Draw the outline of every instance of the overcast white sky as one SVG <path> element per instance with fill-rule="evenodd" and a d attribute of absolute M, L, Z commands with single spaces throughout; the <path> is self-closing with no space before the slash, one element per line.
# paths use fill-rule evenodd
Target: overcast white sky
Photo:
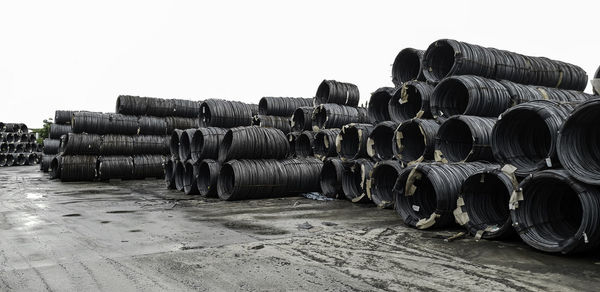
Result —
<path fill-rule="evenodd" d="M 451 38 L 531 55 L 539 55 L 574 63 L 584 68 L 591 77 L 600 63 L 600 42 L 592 30 L 597 27 L 598 1 L 500 1 L 413 1 L 95 1 L 2 1 L 0 5 L 0 121 L 9 122 L 23 121 L 33 128 L 39 126 L 44 118 L 52 117 L 56 109 L 80 109 L 109 112 L 114 111 L 116 96 L 123 94 L 195 99 L 228 98 L 256 103 L 263 96 L 293 96 L 312 97 L 323 78 L 356 83 L 361 91 L 361 103 L 366 101 L 372 91 L 382 86 L 391 86 L 391 64 L 398 51 L 406 47 L 425 48 L 436 39 Z"/>

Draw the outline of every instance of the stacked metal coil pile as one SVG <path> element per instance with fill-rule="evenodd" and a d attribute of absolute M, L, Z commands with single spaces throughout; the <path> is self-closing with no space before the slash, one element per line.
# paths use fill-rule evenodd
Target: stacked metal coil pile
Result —
<path fill-rule="evenodd" d="M 26 125 L 21 123 L 4 123 L 0 122 L 0 167 L 9 166 L 13 166 L 34 165 L 39 163 L 41 159 L 41 146 L 37 144 L 36 133 L 31 133 Z"/>
<path fill-rule="evenodd" d="M 368 198 L 381 208 L 395 208 L 406 225 L 421 229 L 462 225 L 477 239 L 501 239 L 519 236 L 529 245 L 542 251 L 568 253 L 590 250 L 600 245 L 600 192 L 600 162 L 595 139 L 600 136 L 595 125 L 600 115 L 600 101 L 592 95 L 581 92 L 587 84 L 587 74 L 578 66 L 541 57 L 530 57 L 506 51 L 449 40 L 435 41 L 426 51 L 407 49 L 401 51 L 394 62 L 392 72 L 395 89 L 381 88 L 373 94 L 369 107 L 374 127 L 367 142 L 367 154 L 378 161 L 364 180 Z M 323 192 L 332 193 L 360 187 L 361 177 L 353 184 L 324 184 Z M 326 162 L 328 173 L 322 177 L 322 184 L 336 177 L 331 173 L 343 163 Z M 354 142 L 341 152 L 359 153 L 360 143 Z M 356 131 L 337 137 L 341 143 L 347 138 L 356 141 Z M 353 195 L 353 201 L 367 200 L 365 196 Z M 359 166 L 353 165 L 354 169 L 367 167 L 364 162 Z"/>

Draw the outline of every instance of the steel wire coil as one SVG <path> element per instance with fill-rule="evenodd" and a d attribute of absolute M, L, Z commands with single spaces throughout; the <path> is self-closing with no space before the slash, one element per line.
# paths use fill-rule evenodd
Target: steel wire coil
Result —
<path fill-rule="evenodd" d="M 43 155 L 41 160 L 40 163 L 40 170 L 45 173 L 48 173 L 49 171 L 50 165 L 55 156 L 56 155 Z M 1 165 L 2 165 L 1 161 L 0 164 Z"/>
<path fill-rule="evenodd" d="M 201 104 L 200 113 L 200 127 L 214 127 L 229 128 L 241 126 L 248 126 L 252 125 L 252 117 L 256 114 L 258 110 L 257 106 L 235 101 L 231 101 L 219 99 L 207 99 Z"/>
<path fill-rule="evenodd" d="M 399 123 L 414 118 L 432 119 L 430 104 L 430 99 L 434 91 L 435 87 L 425 82 L 417 81 L 408 81 L 396 89 L 389 101 L 388 108 L 390 119 Z"/>
<path fill-rule="evenodd" d="M 183 190 L 184 194 L 189 195 L 199 195 L 197 183 L 199 169 L 199 164 L 193 163 L 189 160 L 184 163 L 183 184 Z"/>
<path fill-rule="evenodd" d="M 0 132 L 20 133 L 26 133 L 28 132 L 28 128 L 26 124 L 20 123 L 4 123 L 2 128 L 0 128 Z"/>
<path fill-rule="evenodd" d="M 306 157 L 313 156 L 314 154 L 313 149 L 313 145 L 315 137 L 315 133 L 312 131 L 303 131 L 297 138 L 294 149 L 296 158 L 297 157 Z"/>
<path fill-rule="evenodd" d="M 436 140 L 436 149 L 434 154 L 436 161 L 449 162 L 467 162 L 480 160 L 492 162 L 494 161 L 491 145 L 492 130 L 497 119 L 493 118 L 459 115 L 447 119 L 438 129 Z"/>
<path fill-rule="evenodd" d="M 342 162 L 339 158 L 331 157 L 324 160 L 323 166 L 320 173 L 320 184 L 321 194 L 329 198 L 342 199 L 346 198 L 343 191 L 342 184 L 342 178 L 346 169 L 347 164 Z"/>
<path fill-rule="evenodd" d="M 54 123 L 56 124 L 65 125 L 70 125 L 73 115 L 76 111 L 66 110 L 56 110 L 55 113 Z"/>
<path fill-rule="evenodd" d="M 26 155 L 22 153 L 20 153 L 16 155 L 16 165 L 19 166 L 23 166 L 27 164 L 28 160 Z"/>
<path fill-rule="evenodd" d="M 52 124 L 50 125 L 49 134 L 49 138 L 52 139 L 60 139 L 61 136 L 70 133 L 68 132 L 72 132 L 71 125 L 56 124 Z"/>
<path fill-rule="evenodd" d="M 110 114 L 87 112 L 78 112 L 73 115 L 71 124 L 72 132 L 77 133 L 100 134 L 111 134 L 134 135 L 138 133 L 138 118 L 134 116 L 129 116 L 118 114 Z"/>
<path fill-rule="evenodd" d="M 87 155 L 78 155 L 74 156 L 69 155 L 63 156 L 60 165 L 60 177 L 61 181 L 65 182 L 72 181 L 91 181 L 95 180 L 97 173 L 97 156 Z"/>
<path fill-rule="evenodd" d="M 99 154 L 104 156 L 119 155 L 132 155 L 135 153 L 146 153 L 141 151 L 141 149 L 136 148 L 134 144 L 134 136 L 116 135 L 108 134 L 102 136 L 100 141 L 99 152 L 95 153 L 88 153 L 91 154 Z M 69 141 L 70 143 L 74 141 Z"/>
<path fill-rule="evenodd" d="M 54 156 L 50 163 L 49 169 L 48 171 L 50 180 L 51 179 L 59 179 L 61 174 L 61 169 L 62 157 L 61 155 L 58 155 Z M 8 160 L 8 156 L 7 154 L 7 158 Z"/>
<path fill-rule="evenodd" d="M 564 254 L 596 250 L 600 244 L 600 189 L 596 186 L 585 184 L 577 181 L 564 170 L 545 170 L 533 174 L 525 178 L 521 183 L 518 189 L 510 199 L 511 217 L 515 229 L 523 241 L 531 247 L 546 252 L 560 253 Z"/>
<path fill-rule="evenodd" d="M 67 155 L 96 155 L 100 153 L 101 146 L 102 142 L 102 136 L 94 134 L 83 134 L 69 133 L 61 137 L 60 148 L 60 153 Z"/>
<path fill-rule="evenodd" d="M 372 93 L 370 98 L 368 104 L 367 110 L 369 119 L 371 123 L 376 124 L 385 121 L 391 121 L 390 112 L 388 108 L 390 101 L 395 91 L 395 89 L 391 87 L 383 87 L 376 90 Z"/>
<path fill-rule="evenodd" d="M 316 132 L 313 142 L 313 150 L 314 156 L 322 160 L 328 157 L 332 157 L 337 156 L 337 151 L 335 146 L 335 142 L 337 137 L 341 130 L 342 129 L 323 129 Z"/>
<path fill-rule="evenodd" d="M 197 182 L 197 187 L 200 195 L 207 197 L 217 197 L 217 183 L 221 166 L 219 162 L 212 159 L 205 159 L 200 162 L 198 171 Z"/>
<path fill-rule="evenodd" d="M 315 192 L 320 192 L 320 173 L 323 165 L 322 161 L 313 157 L 306 157 L 304 158 L 299 158 L 285 159 L 280 161 L 284 169 L 286 176 L 286 187 L 285 194 L 299 194 Z"/>
<path fill-rule="evenodd" d="M 367 152 L 367 146 L 368 138 L 374 127 L 370 124 L 362 124 L 352 123 L 343 126 L 340 132 L 336 138 L 336 150 L 342 161 L 368 157 Z"/>
<path fill-rule="evenodd" d="M 174 117 L 164 117 L 165 121 L 167 125 L 167 132 L 168 134 L 172 133 L 175 129 L 187 129 L 194 128 L 198 127 L 199 123 L 199 122 L 198 118 L 194 118 Z"/>
<path fill-rule="evenodd" d="M 225 129 L 214 127 L 207 127 L 205 128 L 199 128 L 195 131 L 191 141 L 191 159 L 196 162 L 206 159 L 218 159 L 219 147 L 224 137 L 227 130 Z"/>
<path fill-rule="evenodd" d="M 300 107 L 295 110 L 290 119 L 291 131 L 300 132 L 306 130 L 312 130 L 312 115 L 314 110 L 314 106 L 303 106 L 305 107 Z"/>
<path fill-rule="evenodd" d="M 400 173 L 393 189 L 395 196 L 395 209 L 406 225 L 420 229 L 426 229 L 451 226 L 455 221 L 453 213 L 457 206 L 457 200 L 461 185 L 468 176 L 489 166 L 488 164 L 478 162 L 445 164 L 437 163 L 420 163 L 409 166 Z"/>
<path fill-rule="evenodd" d="M 505 87 L 509 94 L 514 105 L 536 100 L 551 100 L 561 102 L 580 102 L 595 98 L 595 96 L 593 95 L 578 91 L 572 90 L 566 90 L 533 85 L 525 85 L 512 82 L 505 80 L 498 81 Z"/>
<path fill-rule="evenodd" d="M 464 75 L 462 76 L 454 76 L 443 79 L 435 88 L 430 98 L 430 107 L 433 117 L 449 117 L 455 115 L 471 115 L 487 117 L 496 117 L 507 109 L 512 105 L 512 101 L 508 91 L 502 84 L 494 80 L 472 75 Z"/>
<path fill-rule="evenodd" d="M 191 148 L 191 143 L 197 129 L 193 128 L 191 129 L 187 129 L 182 132 L 180 136 L 178 153 L 179 155 L 179 159 L 182 161 L 186 161 L 191 159 L 192 151 L 191 153 L 192 146 Z"/>
<path fill-rule="evenodd" d="M 288 140 L 290 149 L 290 156 L 295 156 L 295 149 L 298 137 L 303 133 L 300 132 L 291 132 L 286 134 L 286 139 Z"/>
<path fill-rule="evenodd" d="M 392 66 L 392 81 L 396 87 L 400 87 L 404 83 L 409 81 L 416 80 L 424 81 L 425 79 L 423 72 L 422 61 L 425 51 L 412 48 L 405 48 L 398 53 L 396 57 Z"/>
<path fill-rule="evenodd" d="M 53 154 L 57 154 L 59 153 L 60 145 L 60 139 L 49 139 L 47 138 L 43 140 L 43 153 L 52 155 Z"/>
<path fill-rule="evenodd" d="M 169 148 L 171 156 L 175 159 L 179 159 L 179 146 L 181 137 L 184 131 L 185 130 L 175 129 L 172 133 L 169 142 Z"/>
<path fill-rule="evenodd" d="M 314 108 L 312 119 L 313 130 L 318 131 L 319 129 L 338 128 L 351 123 L 369 123 L 367 112 L 365 108 L 358 108 L 334 104 L 322 104 Z"/>
<path fill-rule="evenodd" d="M 0 154 L 0 167 L 8 166 L 6 165 L 7 161 L 7 154 L 1 153 Z"/>
<path fill-rule="evenodd" d="M 514 168 L 506 165 L 503 169 L 495 165 L 469 175 L 462 184 L 460 192 L 457 201 L 457 207 L 453 212 L 456 222 L 467 229 L 476 239 L 500 239 L 514 237 L 516 234 L 512 226 L 512 221 L 510 217 L 509 202 L 511 196 L 518 184 L 517 178 L 514 174 Z"/>
<path fill-rule="evenodd" d="M 138 136 L 133 136 L 133 154 L 166 155 L 170 153 L 170 136 L 148 135 L 140 135 Z"/>
<path fill-rule="evenodd" d="M 367 154 L 371 158 L 376 161 L 388 160 L 394 158 L 394 153 L 393 149 L 395 140 L 393 139 L 398 123 L 391 121 L 385 121 L 376 125 L 373 129 L 368 137 L 366 148 Z"/>
<path fill-rule="evenodd" d="M 537 100 L 514 106 L 502 114 L 494 126 L 491 135 L 491 143 L 493 154 L 496 160 L 504 164 L 511 164 L 517 168 L 515 173 L 520 176 L 524 176 L 548 168 L 560 167 L 556 151 L 558 132 L 561 126 L 573 110 L 575 105 L 546 100 Z"/>
<path fill-rule="evenodd" d="M 174 173 L 175 189 L 179 191 L 184 191 L 184 186 L 185 166 L 185 162 L 177 160 L 175 163 L 174 168 Z"/>
<path fill-rule="evenodd" d="M 434 120 L 419 119 L 415 118 L 401 123 L 394 132 L 392 149 L 395 158 L 407 164 L 410 164 L 423 161 L 429 161 L 434 160 L 434 153 L 436 145 L 436 138 L 440 125 Z"/>
<path fill-rule="evenodd" d="M 253 125 L 263 127 L 271 128 L 275 128 L 281 130 L 285 134 L 290 133 L 291 129 L 289 117 L 271 116 L 261 115 L 257 115 L 253 117 Z"/>
<path fill-rule="evenodd" d="M 271 116 L 290 117 L 294 113 L 297 108 L 311 106 L 313 105 L 313 98 L 283 97 L 263 97 L 259 102 L 258 107 L 259 111 L 259 115 Z"/>
<path fill-rule="evenodd" d="M 164 166 L 166 162 L 165 156 L 161 155 L 153 155 L 146 154 L 140 155 L 133 156 L 133 162 L 134 166 L 133 171 L 133 179 L 154 178 L 161 179 L 165 177 Z"/>
<path fill-rule="evenodd" d="M 289 154 L 289 143 L 284 133 L 278 129 L 270 128 L 265 128 L 253 126 L 247 127 L 239 127 L 228 130 L 223 139 L 219 149 L 218 161 L 223 162 L 234 159 L 281 159 L 286 158 Z"/>
<path fill-rule="evenodd" d="M 323 80 L 319 86 L 317 90 L 316 94 L 314 98 L 314 106 L 318 105 L 331 103 L 335 104 L 344 105 L 352 107 L 357 107 L 359 103 L 360 95 L 358 88 L 355 84 L 340 82 L 333 80 Z"/>
<path fill-rule="evenodd" d="M 98 159 L 98 171 L 97 175 L 100 180 L 120 179 L 124 180 L 133 178 L 133 171 L 134 167 L 133 158 L 130 156 L 100 156 Z"/>
<path fill-rule="evenodd" d="M 221 200 L 234 200 L 255 199 L 287 196 L 292 194 L 287 193 L 288 187 L 288 179 L 285 167 L 280 161 L 272 159 L 261 159 L 259 160 L 232 160 L 222 164 L 217 183 L 217 189 L 218 195 Z"/>
<path fill-rule="evenodd" d="M 139 130 L 139 135 L 167 135 L 168 124 L 165 118 L 146 116 L 140 116 L 138 120 Z"/>
<path fill-rule="evenodd" d="M 489 48 L 448 39 L 442 39 L 431 44 L 423 56 L 424 75 L 430 82 L 437 82 L 449 76 L 458 75 L 476 75 L 489 78 L 504 79 L 525 84 L 530 84 L 583 91 L 587 84 L 587 74 L 583 69 L 575 65 L 542 57 L 531 57 L 512 52 Z"/>
<path fill-rule="evenodd" d="M 599 129 L 596 125 L 600 122 L 600 99 L 593 99 L 583 103 L 576 107 L 574 111 L 570 113 L 567 119 L 563 123 L 558 133 L 556 153 L 562 166 L 576 179 L 589 184 L 596 185 L 600 185 L 600 149 L 597 147 L 600 135 Z"/>
<path fill-rule="evenodd" d="M 344 162 L 345 168 L 342 178 L 342 186 L 343 192 L 347 199 L 355 203 L 367 203 L 371 201 L 367 193 L 367 183 L 369 176 L 374 164 L 370 159 L 360 158 L 355 160 Z"/>
<path fill-rule="evenodd" d="M 367 195 L 377 207 L 385 209 L 390 209 L 394 208 L 395 200 L 394 187 L 397 179 L 403 168 L 401 162 L 394 160 L 379 161 L 374 165 L 367 181 Z"/>

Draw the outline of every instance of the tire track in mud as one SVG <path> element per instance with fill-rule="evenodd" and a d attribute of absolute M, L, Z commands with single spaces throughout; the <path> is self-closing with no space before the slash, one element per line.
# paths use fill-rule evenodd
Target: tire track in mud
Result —
<path fill-rule="evenodd" d="M 267 243 L 274 244 L 292 256 L 298 256 L 342 271 L 371 285 L 376 289 L 391 290 L 412 288 L 420 290 L 476 290 L 531 291 L 557 289 L 556 283 L 548 282 L 543 276 L 505 267 L 493 267 L 472 262 L 435 249 L 427 243 L 417 244 L 402 240 L 400 244 L 395 240 L 408 234 L 396 232 L 393 228 L 371 230 L 362 235 L 353 231 L 319 234 L 311 238 L 300 237 Z"/>

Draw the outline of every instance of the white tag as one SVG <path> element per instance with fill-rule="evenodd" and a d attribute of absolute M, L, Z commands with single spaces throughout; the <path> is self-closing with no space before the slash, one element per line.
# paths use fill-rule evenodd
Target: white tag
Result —
<path fill-rule="evenodd" d="M 420 210 L 420 206 L 414 205 L 412 205 L 413 210 L 417 212 Z"/>
<path fill-rule="evenodd" d="M 548 167 L 552 167 L 551 157 L 550 159 L 549 157 L 545 159 L 546 163 L 546 164 Z"/>

